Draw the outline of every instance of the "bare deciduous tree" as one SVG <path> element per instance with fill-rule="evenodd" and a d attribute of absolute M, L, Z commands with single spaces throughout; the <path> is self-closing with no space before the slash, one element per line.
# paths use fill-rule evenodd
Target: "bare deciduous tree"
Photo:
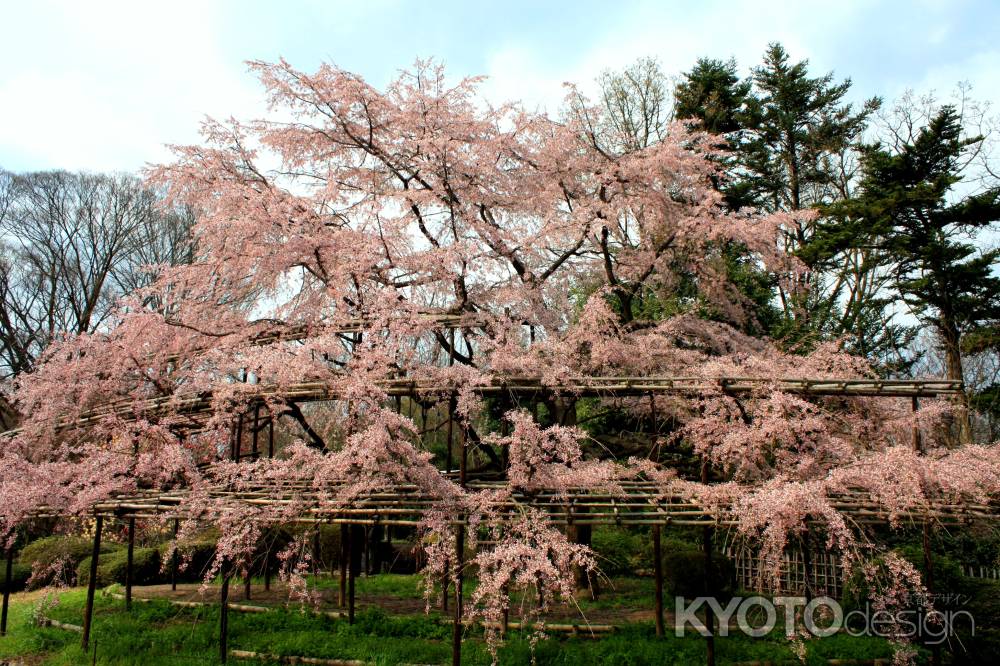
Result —
<path fill-rule="evenodd" d="M 160 198 L 135 176 L 124 174 L 108 175 L 55 171 L 18 174 L 0 171 L 0 378 L 6 379 L 31 369 L 40 352 L 55 338 L 64 333 L 96 332 L 106 323 L 120 297 L 148 284 L 152 277 L 147 267 L 162 263 L 176 264 L 190 261 L 188 238 L 193 216 L 188 212 L 161 208 Z"/>

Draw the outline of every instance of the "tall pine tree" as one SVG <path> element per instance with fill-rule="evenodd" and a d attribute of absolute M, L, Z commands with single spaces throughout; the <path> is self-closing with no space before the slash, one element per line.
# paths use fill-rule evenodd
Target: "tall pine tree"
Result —
<path fill-rule="evenodd" d="M 861 223 L 854 226 L 856 234 L 845 242 L 870 244 L 881 249 L 890 262 L 891 288 L 920 320 L 934 329 L 940 341 L 948 378 L 964 380 L 962 353 L 963 336 L 1000 319 L 1000 279 L 996 274 L 1000 250 L 981 251 L 974 241 L 978 233 L 1000 221 L 1000 186 L 995 184 L 977 193 L 961 196 L 956 187 L 963 180 L 964 157 L 982 143 L 982 136 L 964 137 L 961 118 L 954 106 L 944 106 L 913 139 L 891 150 L 878 143 L 864 150 L 862 192 L 856 200 L 844 205 L 846 215 Z M 968 437 L 968 419 L 962 421 L 963 437 Z"/>

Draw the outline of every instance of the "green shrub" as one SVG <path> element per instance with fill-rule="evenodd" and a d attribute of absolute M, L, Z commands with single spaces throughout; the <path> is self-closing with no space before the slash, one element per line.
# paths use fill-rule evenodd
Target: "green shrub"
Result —
<path fill-rule="evenodd" d="M 91 538 L 68 535 L 53 535 L 44 537 L 26 545 L 19 553 L 18 560 L 26 564 L 38 563 L 43 566 L 47 566 L 61 558 L 70 561 L 74 567 L 83 559 L 91 555 L 93 547 L 93 542 Z M 101 544 L 101 552 L 106 553 L 118 549 L 115 545 L 106 542 Z"/>
<path fill-rule="evenodd" d="M 940 553 L 932 553 L 933 581 L 933 593 L 953 593 L 962 587 L 964 579 L 961 566 L 955 559 Z M 856 571 L 845 586 L 842 603 L 846 610 L 862 607 L 872 600 L 873 592 L 861 571 Z M 922 546 L 909 544 L 896 547 L 895 552 L 911 563 L 919 572 L 923 580 L 926 581 L 926 571 Z M 881 567 L 882 559 L 877 560 Z"/>
<path fill-rule="evenodd" d="M 675 539 L 665 539 L 662 545 L 664 582 L 670 596 L 682 596 L 688 598 L 706 595 L 704 554 L 700 547 L 692 543 Z M 711 596 L 723 597 L 732 591 L 733 567 L 728 557 L 718 552 L 712 552 L 712 587 Z"/>
<path fill-rule="evenodd" d="M 81 561 L 89 558 L 93 550 L 93 542 L 90 538 L 68 535 L 53 535 L 39 539 L 28 544 L 22 549 L 18 556 L 18 562 L 31 570 L 35 566 L 45 569 L 61 560 L 65 562 L 64 571 L 71 573 L 76 572 Z M 46 585 L 52 582 L 53 574 L 33 582 L 34 587 Z M 102 543 L 101 553 L 113 553 L 117 548 L 115 544 Z M 74 584 L 75 579 L 63 581 L 69 584 Z"/>
<path fill-rule="evenodd" d="M 319 530 L 320 535 L 319 542 L 320 549 L 318 554 L 319 560 L 316 567 L 322 570 L 328 570 L 334 568 L 339 562 L 341 551 L 341 534 L 340 525 L 320 525 Z"/>
<path fill-rule="evenodd" d="M 158 550 L 154 548 L 136 548 L 134 551 L 132 580 L 134 584 L 143 585 L 166 582 L 166 576 L 160 572 L 160 558 Z M 127 561 L 127 551 L 119 550 L 99 559 L 97 573 L 97 585 L 101 588 L 114 583 L 125 584 Z M 87 585 L 89 581 L 89 574 L 91 559 L 89 557 L 81 561 L 77 569 L 77 577 L 79 585 Z"/>
<path fill-rule="evenodd" d="M 594 527 L 591 545 L 597 556 L 598 563 L 603 573 L 609 576 L 633 576 L 640 570 L 647 572 L 653 569 L 651 553 L 650 534 L 625 528 L 605 527 Z"/>
<path fill-rule="evenodd" d="M 934 552 L 932 556 L 933 586 L 937 590 L 954 590 L 960 583 L 963 577 L 962 568 L 958 561 L 949 556 Z M 920 571 L 921 576 L 926 579 L 926 572 L 923 549 L 920 545 L 906 545 L 898 548 L 897 551 Z"/>
<path fill-rule="evenodd" d="M 25 589 L 27 582 L 31 575 L 32 571 L 31 566 L 19 562 L 15 562 L 12 567 L 11 574 L 11 583 L 10 592 L 17 592 Z M 0 575 L 0 592 L 5 591 L 5 579 Z M 0 566 L 5 566 L 1 561 Z"/>
<path fill-rule="evenodd" d="M 946 590 L 956 595 L 952 604 L 936 604 L 947 606 L 953 611 L 967 611 L 975 621 L 974 633 L 967 616 L 954 616 L 952 627 L 955 634 L 950 641 L 950 650 L 953 664 L 1000 664 L 1000 581 L 965 578 L 954 588 Z"/>
<path fill-rule="evenodd" d="M 178 572 L 177 579 L 181 582 L 200 582 L 215 556 L 216 544 L 215 539 L 199 539 L 180 544 L 178 548 Z M 164 582 L 169 581 L 170 574 L 169 553 L 169 544 L 163 544 L 157 548 L 161 564 L 166 563 L 166 570 L 162 575 Z"/>

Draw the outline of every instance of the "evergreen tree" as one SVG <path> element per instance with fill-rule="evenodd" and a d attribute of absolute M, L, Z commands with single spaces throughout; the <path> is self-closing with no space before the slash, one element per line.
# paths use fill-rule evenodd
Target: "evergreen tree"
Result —
<path fill-rule="evenodd" d="M 741 81 L 737 73 L 737 62 L 733 59 L 725 61 L 700 57 L 690 72 L 682 74 L 683 80 L 678 83 L 675 93 L 675 114 L 678 119 L 697 119 L 706 131 L 716 134 L 730 134 L 745 129 L 745 106 L 751 91 L 751 81 Z"/>
<path fill-rule="evenodd" d="M 851 86 L 850 78 L 835 84 L 832 72 L 819 77 L 809 77 L 807 60 L 791 64 L 787 53 L 779 43 L 769 45 L 762 65 L 753 70 L 753 81 L 757 94 L 749 98 L 748 122 L 757 139 L 744 150 L 744 165 L 756 175 L 762 199 L 772 210 L 799 210 L 844 196 L 843 179 L 837 164 L 843 154 L 857 142 L 870 116 L 880 105 L 878 97 L 867 100 L 858 111 L 844 100 Z M 796 248 L 806 245 L 809 231 L 803 227 L 795 230 L 794 239 Z"/>
<path fill-rule="evenodd" d="M 880 107 L 880 98 L 867 99 L 859 109 L 845 100 L 852 84 L 849 78 L 837 83 L 832 72 L 816 77 L 810 75 L 807 60 L 792 63 L 784 47 L 774 42 L 766 51 L 763 64 L 752 70 L 753 94 L 748 97 L 744 118 L 750 137 L 739 148 L 746 198 L 771 211 L 799 211 L 812 208 L 818 213 L 814 218 L 791 223 L 783 239 L 785 250 L 803 262 L 808 270 L 804 275 L 787 280 L 778 289 L 782 317 L 771 333 L 789 345 L 809 347 L 820 340 L 848 336 L 850 348 L 882 364 L 910 339 L 913 332 L 894 324 L 879 293 L 882 287 L 878 260 L 865 249 L 852 246 L 834 253 L 816 237 L 817 225 L 825 222 L 828 228 L 840 220 L 826 220 L 826 206 L 851 197 L 855 176 L 852 166 L 860 140 L 872 113 Z"/>
<path fill-rule="evenodd" d="M 1000 186 L 994 185 L 977 193 L 959 196 L 955 186 L 962 182 L 966 155 L 980 146 L 982 136 L 964 137 L 960 113 L 952 106 L 944 106 L 912 140 L 891 151 L 879 143 L 864 150 L 862 192 L 855 202 L 845 205 L 847 214 L 862 224 L 852 227 L 857 235 L 850 242 L 857 244 L 867 242 L 882 249 L 891 262 L 892 289 L 919 319 L 934 329 L 941 343 L 948 378 L 963 380 L 962 337 L 1000 319 L 1000 279 L 995 275 L 1000 250 L 981 251 L 974 242 L 977 233 L 1000 221 Z M 961 427 L 968 428 L 967 418 Z"/>
<path fill-rule="evenodd" d="M 730 151 L 730 155 L 722 159 L 727 178 L 719 183 L 719 189 L 725 194 L 728 206 L 734 210 L 756 204 L 751 193 L 750 181 L 739 169 L 739 158 L 741 145 L 745 140 L 749 128 L 747 111 L 751 93 L 751 80 L 740 80 L 735 60 L 724 61 L 714 59 L 700 58 L 690 72 L 684 73 L 675 90 L 675 113 L 677 119 L 693 121 L 702 129 L 710 133 L 720 135 L 722 147 Z"/>

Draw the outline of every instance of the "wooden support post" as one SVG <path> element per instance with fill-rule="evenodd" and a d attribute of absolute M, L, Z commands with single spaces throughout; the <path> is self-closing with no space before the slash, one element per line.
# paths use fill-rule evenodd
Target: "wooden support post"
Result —
<path fill-rule="evenodd" d="M 371 537 L 369 541 L 369 564 L 370 562 L 369 572 L 372 576 L 382 573 L 382 565 L 383 539 L 385 532 L 385 527 L 377 522 L 371 528 Z"/>
<path fill-rule="evenodd" d="M 451 416 L 451 401 L 449 398 L 449 414 L 446 429 L 447 450 L 446 459 L 446 473 L 451 473 L 453 466 L 453 420 Z"/>
<path fill-rule="evenodd" d="M 649 395 L 650 407 L 651 429 L 653 444 L 650 449 L 649 458 L 655 462 L 658 462 L 660 455 L 660 444 L 658 435 L 659 431 L 659 426 L 656 408 L 655 395 L 651 392 Z"/>
<path fill-rule="evenodd" d="M 171 590 L 176 592 L 177 586 L 177 580 L 179 564 L 179 555 L 178 550 L 176 547 L 176 541 L 179 531 L 179 517 L 174 519 L 173 535 L 175 542 L 175 546 L 171 558 Z"/>
<path fill-rule="evenodd" d="M 445 560 L 444 567 L 444 571 L 442 584 L 441 609 L 442 612 L 448 612 L 449 605 L 450 575 L 450 558 Z"/>
<path fill-rule="evenodd" d="M 254 406 L 254 410 L 252 436 L 252 447 L 251 451 L 253 460 L 257 460 L 259 456 L 259 431 L 261 427 L 260 424 L 260 404 Z"/>
<path fill-rule="evenodd" d="M 349 566 L 348 589 L 348 613 L 349 623 L 353 624 L 355 616 L 355 580 L 360 571 L 361 555 L 365 534 L 363 525 L 351 525 L 351 550 Z"/>
<path fill-rule="evenodd" d="M 252 577 L 250 568 L 248 567 L 245 573 L 244 584 L 244 599 L 248 601 L 251 600 L 251 591 Z"/>
<path fill-rule="evenodd" d="M 274 414 L 272 413 L 269 418 L 268 425 L 268 457 L 273 459 L 274 455 Z"/>
<path fill-rule="evenodd" d="M 459 445 L 460 447 L 460 484 L 463 488 L 466 486 L 468 461 L 466 432 L 463 427 L 460 431 Z M 454 409 L 458 398 L 454 397 L 452 399 L 453 410 Z"/>
<path fill-rule="evenodd" d="M 2 610 L 0 610 L 0 636 L 5 636 L 7 632 L 7 625 L 9 600 L 12 584 L 12 568 L 14 552 L 13 544 L 6 551 L 6 558 L 4 584 L 2 603 Z"/>
<path fill-rule="evenodd" d="M 265 549 L 264 558 L 263 570 L 264 586 L 264 590 L 268 592 L 271 588 L 271 547 L 269 543 Z"/>
<path fill-rule="evenodd" d="M 664 636 L 663 582 L 661 542 L 661 528 L 659 524 L 652 527 L 652 537 L 654 568 L 654 593 L 656 634 L 659 638 Z"/>
<path fill-rule="evenodd" d="M 807 603 L 813 600 L 814 594 L 814 590 L 812 572 L 812 560 L 810 530 L 807 526 L 802 538 L 801 544 L 803 561 L 803 577 L 804 593 Z"/>
<path fill-rule="evenodd" d="M 714 596 L 712 552 L 713 530 L 712 526 L 703 527 L 703 545 L 705 596 Z M 705 623 L 708 633 L 706 637 L 706 666 L 715 666 L 715 645 L 714 641 L 715 629 L 715 615 L 711 608 L 706 606 L 705 615 L 706 619 Z M 701 474 L 701 482 L 706 485 L 709 480 L 709 464 L 707 458 L 702 461 Z"/>
<path fill-rule="evenodd" d="M 928 593 L 932 594 L 934 589 L 933 560 L 930 537 L 929 519 L 925 517 L 922 527 L 922 547 L 924 563 L 924 584 Z M 919 426 L 915 422 L 912 433 L 913 449 L 921 456 L 924 452 L 923 441 Z M 931 662 L 933 666 L 939 666 L 942 662 L 941 644 L 934 644 L 931 649 Z M 916 395 L 911 398 L 911 408 L 914 413 L 919 410 L 919 399 Z"/>
<path fill-rule="evenodd" d="M 503 610 L 501 624 L 501 636 L 506 637 L 509 630 L 509 613 L 510 597 L 508 588 L 504 585 L 504 594 L 506 598 L 506 603 Z"/>
<path fill-rule="evenodd" d="M 219 642 L 220 656 L 220 661 L 226 664 L 228 657 L 228 622 L 230 573 L 228 563 L 224 562 L 221 569 L 222 580 L 220 594 L 220 638 Z"/>
<path fill-rule="evenodd" d="M 232 462 L 236 460 L 236 446 L 237 426 L 234 421 L 231 428 L 230 439 L 230 443 L 229 458 Z"/>
<path fill-rule="evenodd" d="M 713 527 L 704 527 L 703 532 L 703 547 L 705 574 L 705 596 L 713 596 L 712 551 Z M 715 627 L 715 616 L 710 607 L 706 606 L 705 614 L 706 618 L 705 624 L 709 634 L 706 638 L 706 660 L 707 666 L 715 666 L 715 645 L 714 641 Z"/>
<path fill-rule="evenodd" d="M 126 610 L 131 610 L 132 604 L 133 571 L 134 557 L 135 527 L 135 517 L 128 518 L 127 537 L 128 541 L 127 548 L 127 555 L 125 577 L 125 604 Z"/>
<path fill-rule="evenodd" d="M 350 557 L 350 532 L 349 527 L 345 522 L 340 525 L 341 531 L 341 547 L 339 567 L 340 582 L 339 593 L 339 607 L 344 608 L 347 603 L 347 586 L 348 568 Z"/>
<path fill-rule="evenodd" d="M 453 418 L 455 410 L 454 400 L 454 396 L 449 397 L 448 406 L 447 437 L 447 450 L 446 471 L 451 473 L 453 464 Z M 450 331 L 449 353 L 448 366 L 453 367 L 455 359 L 455 330 L 453 327 Z"/>
<path fill-rule="evenodd" d="M 453 639 L 452 662 L 453 666 L 460 666 L 461 660 L 462 623 L 463 611 L 464 557 L 465 543 L 465 518 L 461 517 L 463 522 L 459 524 L 456 534 L 455 553 L 456 571 L 453 629 Z M 461 488 L 465 488 L 467 479 L 467 462 L 465 432 L 463 428 L 460 443 L 460 473 L 459 480 Z M 450 403 L 449 423 L 454 415 L 454 406 L 455 398 L 451 397 Z M 452 329 L 452 355 L 454 355 L 454 329 Z"/>
<path fill-rule="evenodd" d="M 241 447 L 242 449 L 243 423 L 243 416 L 241 415 L 237 417 L 237 421 L 233 451 L 233 462 L 239 462 L 242 455 Z"/>
<path fill-rule="evenodd" d="M 317 523 L 316 530 L 313 536 L 312 553 L 312 567 L 313 575 L 317 576 L 320 570 L 320 564 L 322 555 L 321 551 L 320 532 L 320 527 Z"/>
<path fill-rule="evenodd" d="M 88 651 L 92 622 L 94 597 L 96 588 L 97 573 L 103 523 L 103 516 L 97 515 L 95 522 L 95 533 L 91 560 L 86 601 L 84 612 L 82 637 L 81 646 L 85 653 Z"/>
<path fill-rule="evenodd" d="M 925 570 L 924 581 L 928 594 L 933 594 L 934 584 L 933 560 L 930 539 L 929 519 L 925 518 L 922 530 L 922 544 Z M 931 660 L 932 666 L 941 666 L 942 662 L 941 644 L 937 643 L 931 647 Z"/>
<path fill-rule="evenodd" d="M 456 536 L 455 554 L 456 566 L 455 596 L 454 605 L 452 653 L 452 666 L 460 666 L 461 660 L 462 623 L 463 607 L 463 571 L 465 528 L 463 523 L 458 528 Z"/>

